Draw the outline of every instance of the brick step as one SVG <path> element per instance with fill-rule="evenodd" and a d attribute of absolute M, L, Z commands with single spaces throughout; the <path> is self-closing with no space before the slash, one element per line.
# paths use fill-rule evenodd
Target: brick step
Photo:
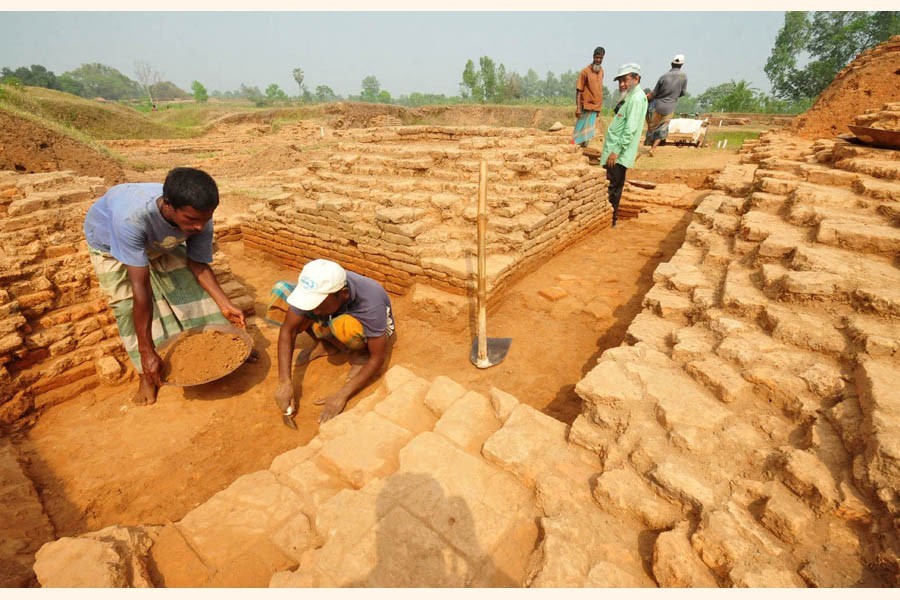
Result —
<path fill-rule="evenodd" d="M 53 209 L 44 210 L 16 217 L 5 217 L 0 220 L 0 246 L 9 243 L 20 247 L 37 240 L 52 236 L 72 240 L 82 238 L 81 228 L 83 224 L 84 215 L 93 200 L 89 200 L 77 205 L 82 210 L 71 210 L 61 211 Z M 9 252 L 16 252 L 10 248 Z"/>
<path fill-rule="evenodd" d="M 332 152 L 323 158 L 332 163 L 352 162 L 388 164 L 397 161 L 420 161 L 425 160 L 437 163 L 449 161 L 454 162 L 462 160 L 477 161 L 485 159 L 491 162 L 503 161 L 508 162 L 526 161 L 575 162 L 582 162 L 580 155 L 564 146 L 534 143 L 529 145 L 527 150 L 522 150 L 521 144 L 514 145 L 512 150 L 502 146 L 469 147 L 449 148 L 437 145 L 433 148 L 392 148 L 380 145 L 376 148 L 369 148 L 362 144 L 341 144 L 337 152 Z"/>
<path fill-rule="evenodd" d="M 887 180 L 894 181 L 900 180 L 900 160 L 886 160 L 878 158 L 849 158 L 838 160 L 835 164 L 836 168 L 856 173 L 860 173 Z"/>
<path fill-rule="evenodd" d="M 886 221 L 879 215 L 878 206 L 871 202 L 862 201 L 858 195 L 851 191 L 832 188 L 816 188 L 807 185 L 798 187 L 788 198 L 783 206 L 786 211 L 785 218 L 788 222 L 804 226 L 815 226 L 825 218 L 836 218 L 872 222 L 876 224 L 882 224 Z"/>
<path fill-rule="evenodd" d="M 860 175 L 853 184 L 853 190 L 858 193 L 866 197 L 881 200 L 900 202 L 900 182 L 895 182 L 888 180 L 874 178 L 864 175 Z"/>
<path fill-rule="evenodd" d="M 836 215 L 820 220 L 816 238 L 817 242 L 863 253 L 882 254 L 893 257 L 900 253 L 900 228 L 881 223 L 873 219 L 860 219 L 852 220 L 846 217 Z"/>
<path fill-rule="evenodd" d="M 885 161 L 900 161 L 900 150 L 881 149 L 858 145 L 847 142 L 839 142 L 834 145 L 832 152 L 835 160 L 839 160 L 849 158 L 874 158 Z"/>
<path fill-rule="evenodd" d="M 385 173 L 379 177 L 379 189 L 386 192 L 397 193 L 420 191 L 427 193 L 446 193 L 477 198 L 478 181 L 462 181 L 452 172 L 447 172 L 444 180 L 433 177 L 412 181 L 407 177 L 399 177 L 392 173 Z M 574 181 L 560 181 L 558 177 L 545 180 L 516 180 L 511 178 L 512 183 L 505 180 L 498 181 L 489 174 L 488 189 L 488 201 L 493 197 L 514 198 L 518 201 L 551 200 L 574 185 Z M 356 196 L 365 196 L 374 191 L 371 179 L 356 173 L 346 174 L 329 171 L 321 171 L 316 173 L 319 179 L 311 179 L 304 183 L 306 190 L 313 192 L 337 190 Z M 357 194 L 355 190 L 360 190 L 363 194 Z M 391 181 L 394 177 L 398 181 Z"/>
<path fill-rule="evenodd" d="M 317 173 L 326 173 L 322 177 L 329 177 L 328 173 L 340 173 L 371 177 L 427 175 L 432 178 L 454 180 L 461 176 L 477 180 L 480 169 L 480 158 L 461 159 L 450 162 L 438 161 L 427 158 L 404 159 L 381 157 L 360 157 L 340 160 L 314 160 L 309 163 L 309 169 Z M 562 177 L 581 177 L 587 170 L 587 165 L 582 161 L 555 162 L 528 158 L 522 158 L 517 160 L 488 160 L 487 168 L 489 180 L 519 180 L 527 176 L 539 179 L 550 179 Z"/>
<path fill-rule="evenodd" d="M 28 194 L 33 192 L 44 191 L 73 183 L 77 180 L 89 182 L 90 185 L 103 185 L 103 179 L 96 177 L 86 177 L 78 176 L 72 171 L 60 171 L 47 173 L 20 174 L 13 171 L 1 171 L 0 176 L 0 187 L 12 186 L 16 187 L 24 193 Z"/>
<path fill-rule="evenodd" d="M 57 188 L 50 190 L 30 193 L 24 198 L 13 200 L 7 207 L 7 213 L 9 217 L 15 217 L 23 215 L 34 215 L 41 211 L 56 210 L 86 201 L 92 201 L 96 199 L 95 190 L 88 186 L 79 185 L 67 187 L 62 189 Z"/>
<path fill-rule="evenodd" d="M 414 138 L 431 139 L 436 141 L 457 140 L 467 140 L 473 138 L 494 138 L 502 140 L 521 140 L 521 138 L 533 138 L 557 143 L 566 146 L 570 140 L 567 136 L 549 133 L 535 129 L 516 127 L 456 126 L 402 126 L 400 127 L 375 127 L 366 129 L 365 133 L 361 134 L 357 132 L 336 132 L 336 135 L 345 135 L 349 137 L 365 139 L 374 136 L 379 136 L 390 139 L 410 139 Z"/>

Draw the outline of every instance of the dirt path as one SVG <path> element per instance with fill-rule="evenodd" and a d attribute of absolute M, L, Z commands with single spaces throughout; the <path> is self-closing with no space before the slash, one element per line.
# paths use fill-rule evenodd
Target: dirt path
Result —
<path fill-rule="evenodd" d="M 245 473 L 267 468 L 275 456 L 309 441 L 317 433 L 319 408 L 311 401 L 337 389 L 350 366 L 343 361 L 314 360 L 304 377 L 296 432 L 283 425 L 273 399 L 277 373 L 275 349 L 277 329 L 254 316 L 248 328 L 262 357 L 258 363 L 245 365 L 219 382 L 190 388 L 164 387 L 155 406 L 139 407 L 130 404 L 131 386 L 102 387 L 46 411 L 32 429 L 16 440 L 59 537 L 111 526 L 174 521 Z M 572 389 L 605 349 L 621 344 L 628 324 L 640 310 L 642 297 L 652 285 L 652 271 L 680 247 L 690 217 L 685 211 L 660 207 L 582 240 L 539 267 L 508 290 L 502 303 L 488 317 L 488 336 L 513 338 L 511 349 L 503 363 L 481 371 L 470 363 L 471 334 L 467 314 L 441 327 L 411 318 L 411 296 L 393 298 L 399 337 L 392 361 L 428 378 L 443 374 L 472 389 L 486 393 L 493 385 L 569 424 L 580 411 L 580 402 Z M 234 272 L 255 295 L 259 315 L 273 281 L 296 278 L 296 273 L 252 252 L 244 252 L 241 243 L 222 244 Z M 551 302 L 538 292 L 553 287 L 564 289 L 568 295 Z"/>

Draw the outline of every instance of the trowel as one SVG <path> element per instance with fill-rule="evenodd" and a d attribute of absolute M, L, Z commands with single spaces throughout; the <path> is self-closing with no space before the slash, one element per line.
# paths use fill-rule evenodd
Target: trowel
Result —
<path fill-rule="evenodd" d="M 287 413 L 283 413 L 282 417 L 284 425 L 292 429 L 297 430 L 297 427 L 292 415 Z"/>
<path fill-rule="evenodd" d="M 512 342 L 512 338 L 488 338 L 486 334 L 486 205 L 487 170 L 486 163 L 483 159 L 480 163 L 478 202 L 477 229 L 478 245 L 477 297 L 478 327 L 477 336 L 473 342 L 470 354 L 470 361 L 478 368 L 487 368 L 498 364 L 504 360 Z"/>

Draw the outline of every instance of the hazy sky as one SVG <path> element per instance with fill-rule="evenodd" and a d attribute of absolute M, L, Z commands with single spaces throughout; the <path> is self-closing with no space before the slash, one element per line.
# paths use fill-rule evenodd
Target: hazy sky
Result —
<path fill-rule="evenodd" d="M 0 66 L 14 68 L 39 64 L 59 75 L 84 63 L 100 62 L 136 80 L 135 62 L 146 61 L 167 80 L 188 91 L 193 80 L 201 81 L 208 90 L 231 91 L 243 84 L 264 89 L 275 82 L 291 96 L 299 93 L 291 70 L 302 67 L 308 89 L 327 84 L 339 95 L 360 94 L 362 78 L 372 74 L 394 96 L 416 92 L 457 95 L 465 62 L 486 55 L 521 75 L 533 68 L 542 79 L 549 70 L 557 75 L 586 66 L 596 45 L 606 47 L 605 84 L 611 88 L 614 67 L 626 62 L 638 62 L 644 70 L 644 84 L 651 87 L 676 53 L 685 54 L 690 93 L 696 95 L 713 85 L 743 78 L 764 92 L 771 89 L 763 68 L 783 19 L 783 12 L 173 12 L 6 12 L 0 13 Z"/>
<path fill-rule="evenodd" d="M 274 82 L 290 95 L 299 93 L 291 70 L 302 67 L 308 89 L 327 84 L 339 95 L 360 94 L 362 78 L 372 74 L 393 97 L 414 92 L 457 95 L 465 62 L 486 55 L 521 75 L 533 68 L 542 79 L 549 70 L 557 75 L 586 66 L 596 45 L 606 47 L 605 84 L 612 89 L 613 70 L 624 62 L 638 62 L 644 70 L 644 87 L 652 86 L 676 53 L 685 54 L 690 93 L 698 95 L 712 85 L 745 79 L 754 87 L 769 93 L 770 85 L 763 68 L 785 16 L 781 11 L 738 11 L 718 12 L 697 10 L 695 1 L 690 12 L 591 12 L 580 9 L 600 3 L 555 3 L 570 12 L 546 11 L 546 3 L 463 2 L 466 11 L 450 12 L 399 10 L 396 3 L 376 12 L 349 10 L 359 3 L 335 1 L 329 4 L 341 12 L 283 10 L 303 2 L 215 3 L 228 12 L 176 12 L 171 8 L 204 8 L 207 3 L 188 0 L 172 5 L 173 0 L 135 4 L 140 8 L 153 8 L 154 12 L 103 12 L 116 3 L 99 0 L 85 6 L 76 1 L 77 12 L 62 12 L 51 2 L 28 3 L 40 12 L 19 12 L 23 4 L 0 0 L 0 66 L 14 68 L 39 64 L 59 75 L 84 63 L 98 62 L 113 67 L 135 80 L 135 63 L 147 62 L 165 79 L 188 91 L 193 80 L 198 80 L 210 91 L 232 91 L 244 84 L 263 90 Z M 499 5 L 527 7 L 525 11 L 482 11 Z M 675 2 L 654 3 L 648 6 L 675 6 Z M 705 6 L 726 8 L 725 2 Z"/>

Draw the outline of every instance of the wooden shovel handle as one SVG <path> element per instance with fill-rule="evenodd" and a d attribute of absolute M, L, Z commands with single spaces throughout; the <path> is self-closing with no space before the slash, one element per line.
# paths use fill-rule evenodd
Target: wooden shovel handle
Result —
<path fill-rule="evenodd" d="M 478 343 L 477 357 L 480 363 L 487 360 L 486 311 L 486 204 L 487 169 L 486 161 L 480 160 L 478 199 L 477 230 L 478 258 L 477 275 Z"/>

